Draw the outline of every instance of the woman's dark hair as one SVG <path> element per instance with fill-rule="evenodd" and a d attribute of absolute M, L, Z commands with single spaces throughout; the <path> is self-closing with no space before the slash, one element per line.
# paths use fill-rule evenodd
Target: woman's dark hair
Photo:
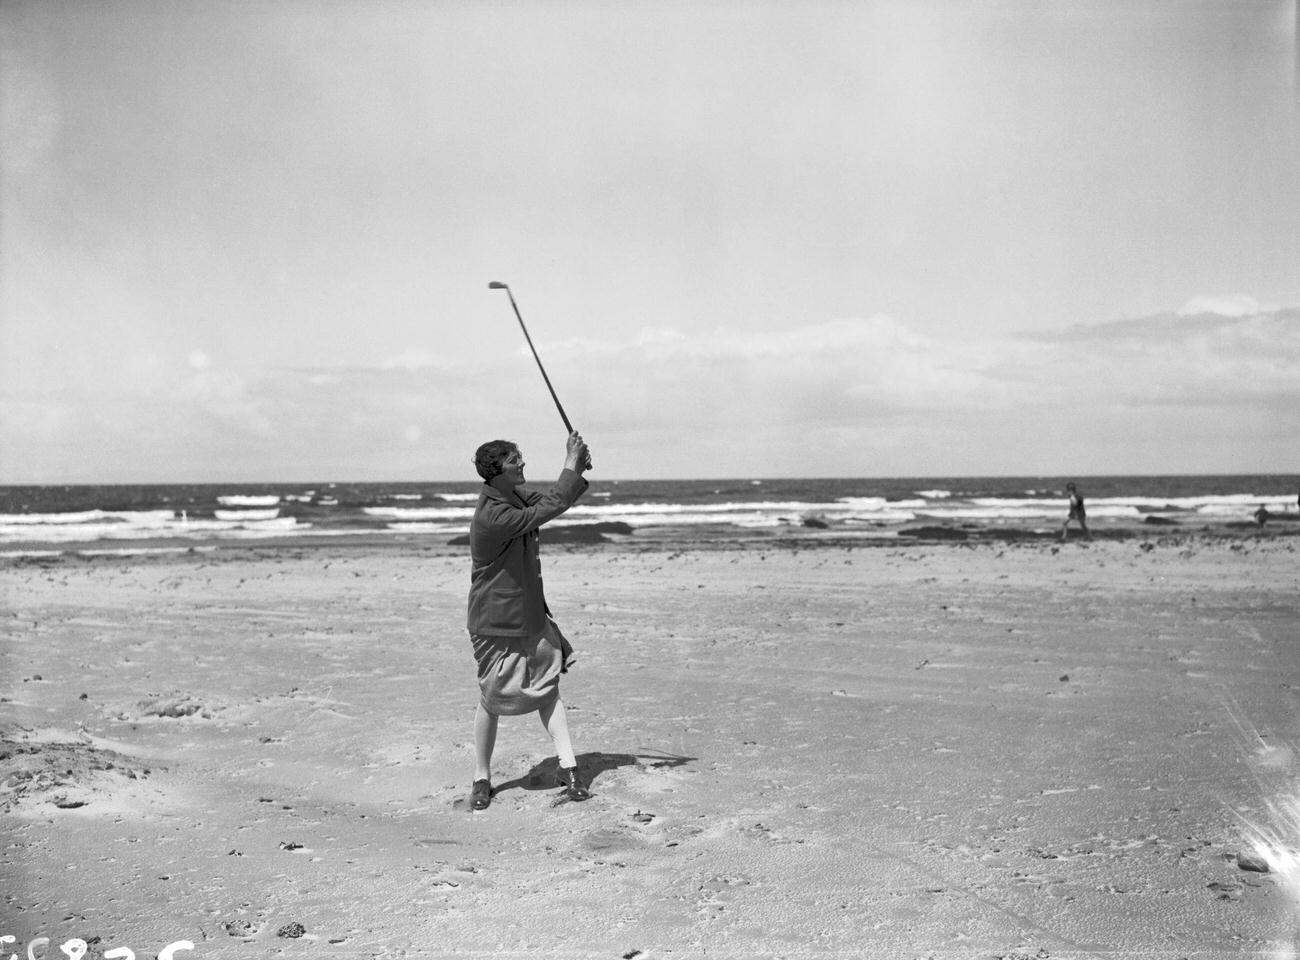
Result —
<path fill-rule="evenodd" d="M 494 440 L 483 444 L 477 449 L 474 459 L 476 470 L 481 477 L 486 483 L 502 473 L 502 464 L 507 457 L 518 449 L 514 442 L 503 440 Z"/>

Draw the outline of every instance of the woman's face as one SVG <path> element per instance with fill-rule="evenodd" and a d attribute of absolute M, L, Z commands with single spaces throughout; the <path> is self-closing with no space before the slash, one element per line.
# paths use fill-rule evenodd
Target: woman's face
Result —
<path fill-rule="evenodd" d="M 521 452 L 517 447 L 506 456 L 502 463 L 502 471 L 500 476 L 511 486 L 518 486 L 524 482 L 524 472 L 525 462 Z"/>

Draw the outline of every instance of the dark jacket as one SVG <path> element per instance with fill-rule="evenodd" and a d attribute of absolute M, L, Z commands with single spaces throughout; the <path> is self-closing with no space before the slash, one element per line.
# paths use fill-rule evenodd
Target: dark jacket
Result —
<path fill-rule="evenodd" d="M 588 482 L 575 472 L 565 468 L 554 486 L 543 493 L 516 489 L 512 497 L 485 483 L 481 491 L 470 530 L 471 570 L 467 626 L 471 635 L 531 638 L 542 635 L 547 613 L 540 567 L 538 527 L 565 512 L 587 490 Z"/>

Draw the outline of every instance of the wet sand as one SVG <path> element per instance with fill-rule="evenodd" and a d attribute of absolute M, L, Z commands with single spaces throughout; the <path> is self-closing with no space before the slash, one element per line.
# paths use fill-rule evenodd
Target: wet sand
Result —
<path fill-rule="evenodd" d="M 558 803 L 548 738 L 534 717 L 503 719 L 494 766 L 498 797 L 485 813 L 467 811 L 476 684 L 463 613 L 469 572 L 462 548 L 420 543 L 234 547 L 158 556 L 50 557 L 0 560 L 4 640 L 0 805 L 5 837 L 0 931 L 19 955 L 34 938 L 87 940 L 91 958 L 123 946 L 146 958 L 183 939 L 195 948 L 176 957 L 964 957 L 987 958 L 1292 956 L 1300 903 L 1278 874 L 1243 869 L 1244 826 L 1268 821 L 1270 800 L 1295 792 L 1300 771 L 1286 752 L 1300 734 L 1300 537 L 1179 537 L 1058 543 L 787 543 L 550 545 L 543 555 L 549 601 L 579 655 L 562 684 L 576 747 L 596 795 L 586 803 Z"/>

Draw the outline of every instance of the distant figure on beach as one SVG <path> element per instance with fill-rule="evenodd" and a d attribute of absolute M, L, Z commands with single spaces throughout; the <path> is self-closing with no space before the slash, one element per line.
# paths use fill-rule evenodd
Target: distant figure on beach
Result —
<path fill-rule="evenodd" d="M 1270 515 L 1265 505 L 1261 504 L 1252 515 L 1260 528 L 1264 527 Z"/>
<path fill-rule="evenodd" d="M 498 439 L 479 446 L 475 456 L 476 470 L 484 481 L 471 524 L 470 545 L 472 563 L 467 625 L 475 657 L 480 695 L 474 722 L 475 768 L 469 803 L 474 810 L 487 809 L 492 799 L 491 762 L 500 716 L 537 712 L 558 753 L 560 784 L 570 800 L 585 800 L 591 795 L 578 770 L 559 688 L 560 673 L 566 672 L 573 650 L 551 617 L 543 592 L 539 552 L 539 527 L 565 512 L 589 487 L 582 475 L 590 466 L 589 448 L 576 431 L 568 436 L 564 466 L 556 483 L 544 492 L 523 490 L 525 461 L 516 444 Z"/>
<path fill-rule="evenodd" d="M 1092 538 L 1086 522 L 1086 513 L 1083 496 L 1078 492 L 1075 482 L 1067 482 L 1066 489 L 1069 496 L 1069 512 L 1061 531 L 1060 538 L 1064 542 L 1067 538 L 1070 521 L 1077 521 L 1083 532 L 1088 539 Z"/>

